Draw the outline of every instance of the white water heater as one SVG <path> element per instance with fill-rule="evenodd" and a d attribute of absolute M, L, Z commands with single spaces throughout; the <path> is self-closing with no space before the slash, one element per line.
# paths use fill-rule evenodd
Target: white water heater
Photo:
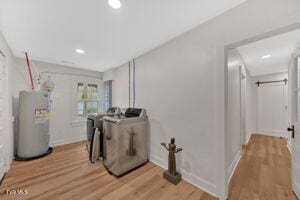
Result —
<path fill-rule="evenodd" d="M 19 119 L 18 136 L 17 155 L 16 160 L 29 160 L 44 156 L 52 152 L 52 148 L 49 145 L 49 121 L 50 117 L 49 108 L 49 93 L 45 92 L 27 91 L 21 91 L 19 98 Z"/>

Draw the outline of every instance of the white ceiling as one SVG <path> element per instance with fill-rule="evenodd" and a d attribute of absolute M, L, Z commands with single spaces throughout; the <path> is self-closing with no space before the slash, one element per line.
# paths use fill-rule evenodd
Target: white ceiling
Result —
<path fill-rule="evenodd" d="M 272 37 L 252 43 L 239 47 L 238 46 L 238 50 L 242 57 L 249 72 L 251 76 L 256 76 L 275 73 L 283 72 L 287 72 L 288 63 L 292 53 L 296 50 L 297 47 L 300 47 L 300 29 L 294 31 Z M 266 55 L 271 55 L 271 57 L 266 59 L 261 58 Z"/>
<path fill-rule="evenodd" d="M 119 10 L 114 10 L 108 6 L 107 0 L 0 0 L 0 27 L 9 45 L 12 49 L 15 55 L 19 57 L 24 57 L 22 52 L 27 51 L 29 52 L 31 59 L 73 66 L 93 70 L 102 71 L 122 64 L 165 42 L 230 9 L 245 1 L 246 0 L 122 0 L 124 6 Z M 81 55 L 75 53 L 76 47 L 85 50 L 87 54 Z"/>

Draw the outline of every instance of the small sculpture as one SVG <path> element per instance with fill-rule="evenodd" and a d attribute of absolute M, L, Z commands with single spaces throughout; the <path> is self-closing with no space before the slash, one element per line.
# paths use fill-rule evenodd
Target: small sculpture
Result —
<path fill-rule="evenodd" d="M 166 143 L 161 143 L 161 145 L 165 147 L 169 152 L 168 163 L 168 170 L 164 172 L 163 177 L 172 183 L 176 185 L 181 181 L 181 174 L 176 171 L 176 162 L 175 153 L 179 153 L 177 152 L 184 150 L 181 148 L 176 148 L 175 142 L 175 138 L 171 138 L 171 140 L 167 147 Z"/>

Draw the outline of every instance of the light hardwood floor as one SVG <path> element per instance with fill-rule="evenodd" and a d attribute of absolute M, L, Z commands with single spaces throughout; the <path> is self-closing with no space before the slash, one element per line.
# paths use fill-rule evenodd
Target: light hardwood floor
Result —
<path fill-rule="evenodd" d="M 120 199 L 125 200 L 133 200 L 137 199 L 144 200 L 168 199 L 177 200 L 215 200 L 217 199 L 184 181 L 176 186 L 172 185 L 162 178 L 163 169 L 150 162 L 138 169 L 120 178 L 109 175 L 101 164 L 90 166 L 88 164 L 88 156 L 85 147 L 85 143 L 77 143 L 56 147 L 51 155 L 37 160 L 26 162 L 20 162 L 14 161 L 11 169 L 0 187 L 0 199 L 10 200 L 11 199 L 68 200 L 91 199 L 116 200 Z M 230 183 L 229 190 L 229 200 L 295 200 L 296 198 L 291 190 L 291 183 L 290 154 L 286 146 L 286 140 L 274 137 L 258 135 L 253 134 L 249 142 L 244 148 L 242 157 Z M 27 189 L 29 194 L 23 196 L 7 195 L 3 192 L 7 189 L 18 189 L 16 188 Z"/>
<path fill-rule="evenodd" d="M 253 134 L 250 139 L 250 140 L 243 150 L 243 154 L 231 181 L 229 187 L 229 199 L 232 200 L 295 200 L 296 198 L 293 193 L 291 187 L 291 157 L 287 145 L 286 139 L 282 139 L 280 138 Z"/>
<path fill-rule="evenodd" d="M 11 200 L 9 199 L 48 200 L 90 200 L 95 199 L 100 200 L 155 200 L 159 199 L 174 200 L 216 200 L 216 198 L 206 193 L 185 181 L 183 181 L 176 186 L 172 185 L 162 178 L 163 169 L 150 162 L 138 169 L 120 178 L 109 175 L 101 164 L 90 166 L 88 164 L 88 155 L 85 147 L 85 143 L 80 142 L 55 148 L 53 153 L 46 157 L 32 161 L 24 162 L 20 162 L 14 161 L 11 169 L 4 180 L 0 188 L 0 199 Z M 12 195 L 6 195 L 4 191 L 7 189 L 18 189 L 16 188 L 27 189 L 29 194 L 20 196 Z"/>

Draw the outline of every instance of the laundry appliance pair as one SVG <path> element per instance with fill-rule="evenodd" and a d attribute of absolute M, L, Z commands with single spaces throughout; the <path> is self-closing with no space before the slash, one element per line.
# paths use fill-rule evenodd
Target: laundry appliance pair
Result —
<path fill-rule="evenodd" d="M 121 113 L 119 108 L 114 108 L 104 115 L 97 114 L 89 115 L 87 120 L 88 146 L 90 158 L 90 162 L 93 163 L 102 159 L 104 165 L 110 173 L 119 176 L 140 166 L 148 161 L 148 145 L 148 138 L 149 128 L 146 110 L 141 108 L 127 108 L 125 112 Z"/>

